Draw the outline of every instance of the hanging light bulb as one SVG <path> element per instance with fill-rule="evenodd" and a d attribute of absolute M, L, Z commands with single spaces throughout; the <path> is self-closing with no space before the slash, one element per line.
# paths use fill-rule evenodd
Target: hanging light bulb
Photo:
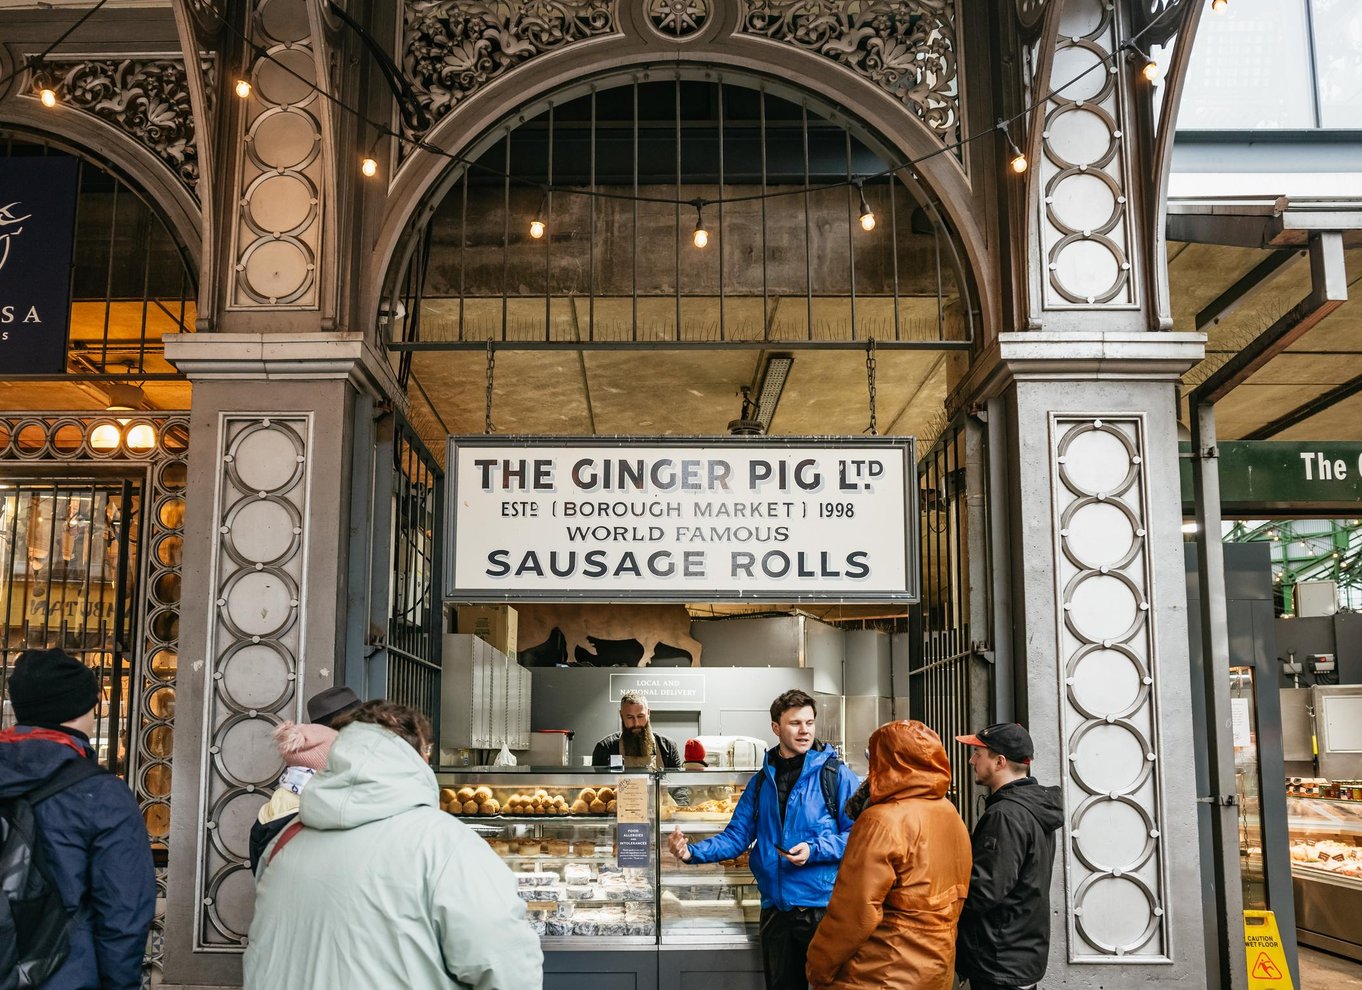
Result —
<path fill-rule="evenodd" d="M 876 218 L 873 212 L 870 208 L 865 198 L 863 186 L 861 182 L 857 182 L 857 186 L 859 195 L 859 222 L 863 230 L 869 232 L 874 230 L 876 225 Z"/>
<path fill-rule="evenodd" d="M 235 81 L 234 90 L 236 96 L 242 99 L 246 99 L 250 96 L 252 89 L 251 83 L 247 80 L 243 78 Z"/>
<path fill-rule="evenodd" d="M 39 98 L 44 107 L 51 108 L 55 107 L 58 101 L 57 93 L 50 86 L 44 85 L 39 90 Z"/>
<path fill-rule="evenodd" d="M 1163 70 L 1159 62 L 1136 45 L 1130 43 L 1131 59 L 1140 63 L 1140 73 L 1147 82 L 1155 84 L 1161 79 Z"/>
<path fill-rule="evenodd" d="M 530 236 L 534 239 L 541 239 L 544 235 L 546 231 L 546 225 L 543 218 L 546 213 L 547 197 L 548 195 L 546 190 L 544 197 L 529 226 L 529 230 Z"/>
<path fill-rule="evenodd" d="M 1228 7 L 1228 0 L 1212 0 L 1211 6 L 1214 13 L 1223 13 Z"/>
<path fill-rule="evenodd" d="M 709 233 L 704 225 L 702 213 L 703 201 L 698 199 L 693 201 L 697 211 L 697 219 L 692 236 L 692 241 L 695 247 L 701 249 L 705 248 L 709 241 Z"/>
<path fill-rule="evenodd" d="M 999 120 L 996 126 L 1004 135 L 1010 151 L 1009 167 L 1016 174 L 1023 174 L 1028 169 L 1028 162 L 1025 155 L 1017 145 L 1012 137 L 1006 121 Z"/>
<path fill-rule="evenodd" d="M 360 169 L 363 176 L 367 178 L 372 178 L 376 176 L 379 169 L 377 160 L 370 156 L 365 156 L 361 162 Z"/>

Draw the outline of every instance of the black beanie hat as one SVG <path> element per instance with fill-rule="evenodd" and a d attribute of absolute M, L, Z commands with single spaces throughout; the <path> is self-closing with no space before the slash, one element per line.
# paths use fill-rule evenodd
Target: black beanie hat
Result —
<path fill-rule="evenodd" d="M 94 672 L 78 660 L 59 649 L 25 651 L 20 655 L 8 680 L 8 691 L 17 722 L 27 725 L 55 727 L 84 715 L 95 707 L 99 699 L 98 683 Z"/>

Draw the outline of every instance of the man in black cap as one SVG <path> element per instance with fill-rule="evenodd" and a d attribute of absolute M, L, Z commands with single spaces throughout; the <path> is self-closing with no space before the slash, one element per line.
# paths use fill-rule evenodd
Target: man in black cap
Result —
<path fill-rule="evenodd" d="M 1017 723 L 998 723 L 956 740 L 974 748 L 969 759 L 977 783 L 991 791 L 972 836 L 973 865 L 967 899 L 960 919 L 957 939 L 956 970 L 973 990 L 1024 990 L 1035 986 L 1044 975 L 1048 959 L 1050 928 L 1049 896 L 1055 849 L 1054 833 L 1063 823 L 1062 795 L 1058 787 L 1042 786 L 1029 774 L 1035 748 L 1027 730 Z"/>
<path fill-rule="evenodd" d="M 100 987 L 109 990 L 132 990 L 141 986 L 143 958 L 155 907 L 155 878 L 149 841 L 137 802 L 125 782 L 98 767 L 91 742 L 99 693 L 95 672 L 59 649 L 25 651 L 18 659 L 6 685 L 18 724 L 0 733 L 0 799 L 30 795 L 49 784 L 60 789 L 32 802 L 39 835 L 55 885 L 68 912 L 75 916 L 68 956 L 43 987 Z"/>
<path fill-rule="evenodd" d="M 357 693 L 347 686 L 336 686 L 324 690 L 308 699 L 307 704 L 308 721 L 329 727 L 341 715 L 359 706 L 362 702 Z"/>

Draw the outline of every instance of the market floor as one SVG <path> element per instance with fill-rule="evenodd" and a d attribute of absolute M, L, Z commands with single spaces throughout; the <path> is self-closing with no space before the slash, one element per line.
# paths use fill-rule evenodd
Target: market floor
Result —
<path fill-rule="evenodd" d="M 1362 990 L 1362 963 L 1304 946 L 1299 946 L 1299 961 L 1302 986 L 1301 990 Z"/>

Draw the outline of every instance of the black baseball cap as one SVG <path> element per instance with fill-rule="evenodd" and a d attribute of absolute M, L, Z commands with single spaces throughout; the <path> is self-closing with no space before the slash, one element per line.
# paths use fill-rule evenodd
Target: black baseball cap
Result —
<path fill-rule="evenodd" d="M 980 730 L 974 734 L 955 737 L 957 741 L 970 746 L 983 746 L 1001 755 L 1014 762 L 1029 764 L 1034 756 L 1034 747 L 1031 737 L 1025 728 L 1018 723 L 997 723 Z"/>

